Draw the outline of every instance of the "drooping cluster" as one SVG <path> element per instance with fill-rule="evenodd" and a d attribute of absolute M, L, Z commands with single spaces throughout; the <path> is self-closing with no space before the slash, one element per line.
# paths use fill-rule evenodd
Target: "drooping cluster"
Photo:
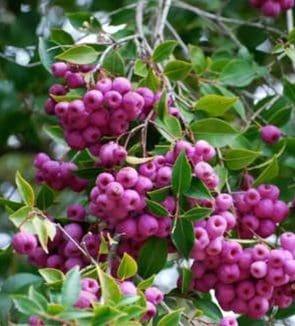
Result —
<path fill-rule="evenodd" d="M 88 184 L 87 180 L 81 178 L 74 175 L 71 171 L 75 171 L 79 169 L 74 163 L 70 162 L 61 162 L 50 159 L 48 155 L 44 153 L 39 153 L 35 158 L 34 165 L 38 170 L 35 178 L 37 183 L 41 184 L 45 182 L 55 190 L 62 190 L 67 187 L 76 192 L 80 192 L 84 190 Z"/>
<path fill-rule="evenodd" d="M 294 289 L 291 288 L 295 278 L 295 234 L 291 233 L 285 233 L 280 236 L 281 248 L 275 249 L 270 249 L 266 244 L 258 244 L 253 247 L 244 249 L 236 240 L 228 240 L 224 235 L 228 225 L 225 219 L 220 215 L 215 215 L 210 217 L 207 221 L 203 220 L 197 223 L 195 230 L 195 245 L 192 251 L 191 256 L 195 261 L 192 267 L 192 271 L 194 279 L 192 286 L 199 291 L 204 292 L 214 289 L 217 299 L 223 310 L 247 315 L 254 319 L 258 319 L 264 316 L 272 306 L 277 306 L 280 308 L 285 308 L 291 305 L 295 297 Z"/>
<path fill-rule="evenodd" d="M 288 205 L 278 198 L 280 193 L 279 188 L 274 185 L 264 185 L 264 184 L 257 187 L 257 189 L 253 188 L 248 189 L 246 192 L 235 195 L 234 200 L 237 215 L 239 222 L 239 234 L 241 238 L 251 238 L 256 234 L 261 237 L 265 238 L 271 235 L 275 232 L 278 223 L 280 223 L 287 218 L 289 211 Z"/>
<path fill-rule="evenodd" d="M 250 0 L 251 5 L 254 7 L 259 9 L 263 15 L 271 17 L 273 17 L 277 16 L 283 12 L 288 10 L 294 7 L 294 0 Z"/>

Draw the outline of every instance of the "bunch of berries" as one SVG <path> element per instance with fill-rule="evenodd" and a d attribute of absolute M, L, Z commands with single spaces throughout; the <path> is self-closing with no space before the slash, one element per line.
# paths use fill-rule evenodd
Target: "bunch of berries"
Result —
<path fill-rule="evenodd" d="M 261 13 L 266 16 L 272 17 L 276 17 L 277 16 L 284 11 L 286 11 L 294 7 L 294 0 L 250 0 L 251 5 L 256 8 L 260 9 Z"/>

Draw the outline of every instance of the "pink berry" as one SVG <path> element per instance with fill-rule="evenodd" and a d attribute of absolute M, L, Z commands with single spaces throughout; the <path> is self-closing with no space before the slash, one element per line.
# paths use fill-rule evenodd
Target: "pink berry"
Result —
<path fill-rule="evenodd" d="M 155 305 L 157 305 L 163 301 L 164 297 L 164 296 L 163 292 L 158 289 L 159 288 L 154 287 L 150 287 L 145 290 L 145 294 L 146 300 L 154 304 Z"/>
<path fill-rule="evenodd" d="M 120 93 L 120 94 L 124 94 L 130 91 L 131 91 L 132 86 L 130 82 L 127 78 L 123 77 L 118 77 L 114 79 L 112 85 L 112 90 L 114 90 Z"/>
<path fill-rule="evenodd" d="M 142 237 L 146 238 L 156 234 L 158 232 L 159 226 L 159 225 L 156 218 L 151 215 L 147 214 L 144 214 L 140 216 L 138 222 L 138 232 Z"/>
<path fill-rule="evenodd" d="M 52 64 L 51 69 L 54 76 L 58 78 L 64 77 L 68 69 L 68 67 L 66 63 L 62 62 L 57 62 Z"/>
<path fill-rule="evenodd" d="M 273 125 L 268 125 L 261 128 L 260 133 L 261 137 L 266 143 L 271 144 L 277 143 L 281 136 L 281 130 L 275 126 Z M 277 3 L 272 1 L 268 1 L 262 6 L 262 10 L 265 15 L 270 16 L 277 16 L 280 12 L 280 5 Z"/>
<path fill-rule="evenodd" d="M 89 112 L 91 112 L 100 109 L 101 106 L 104 98 L 102 93 L 100 91 L 96 90 L 89 90 L 84 96 L 83 101 L 86 108 Z"/>
<path fill-rule="evenodd" d="M 34 235 L 31 234 L 26 232 L 19 232 L 14 235 L 12 240 L 12 244 L 15 250 L 20 254 L 28 255 L 29 254 L 34 251 L 37 247 L 37 241 Z"/>
<path fill-rule="evenodd" d="M 103 78 L 98 81 L 96 85 L 96 89 L 100 91 L 104 94 L 112 89 L 112 80 L 108 78 Z"/>
<path fill-rule="evenodd" d="M 120 284 L 120 289 L 122 293 L 126 296 L 136 296 L 137 294 L 137 290 L 134 284 L 130 281 L 125 281 L 121 283 Z"/>

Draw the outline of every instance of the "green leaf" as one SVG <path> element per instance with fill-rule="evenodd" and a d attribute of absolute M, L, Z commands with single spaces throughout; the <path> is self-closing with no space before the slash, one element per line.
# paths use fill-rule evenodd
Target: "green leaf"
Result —
<path fill-rule="evenodd" d="M 71 13 L 67 13 L 66 15 L 70 22 L 73 27 L 79 30 L 83 30 L 87 29 L 89 32 L 96 33 L 101 31 L 101 25 L 97 18 L 90 13 L 88 12 L 73 12 Z"/>
<path fill-rule="evenodd" d="M 211 193 L 201 180 L 193 176 L 190 187 L 185 193 L 186 196 L 197 199 L 212 199 L 212 197 Z"/>
<path fill-rule="evenodd" d="M 28 216 L 30 212 L 31 208 L 27 206 L 23 206 L 12 214 L 9 218 L 12 222 L 17 228 L 21 227 L 25 222 L 28 217 Z"/>
<path fill-rule="evenodd" d="M 170 191 L 170 187 L 168 186 L 166 187 L 160 188 L 158 189 L 147 193 L 150 198 L 154 201 L 161 202 L 165 200 L 165 199 L 168 195 Z"/>
<path fill-rule="evenodd" d="M 51 268 L 42 268 L 44 269 L 39 269 L 39 272 L 40 274 L 46 282 L 47 283 L 51 285 L 54 284 L 63 282 L 65 278 L 64 274 L 59 270 Z"/>
<path fill-rule="evenodd" d="M 117 283 L 111 276 L 102 271 L 100 267 L 98 266 L 97 265 L 97 270 L 102 293 L 102 296 L 105 304 L 113 303 L 117 303 L 121 300 L 123 296 Z"/>
<path fill-rule="evenodd" d="M 14 295 L 13 294 L 12 299 L 17 309 L 18 310 L 24 314 L 27 315 L 37 315 L 43 312 L 43 311 L 37 303 L 30 299 L 26 296 L 22 295 Z"/>
<path fill-rule="evenodd" d="M 0 197 L 0 206 L 5 207 L 3 208 L 7 207 L 13 211 L 16 211 L 22 207 L 22 203 L 17 202 L 6 199 L 7 198 Z"/>
<path fill-rule="evenodd" d="M 152 237 L 147 240 L 141 248 L 139 252 L 138 261 L 137 259 L 138 265 L 138 274 L 144 278 L 147 278 L 160 271 L 165 265 L 167 257 L 168 251 L 167 239 L 155 238 L 157 237 Z"/>
<path fill-rule="evenodd" d="M 61 291 L 61 301 L 64 305 L 71 306 L 75 304 L 75 303 L 78 299 L 81 289 L 81 280 L 79 271 L 80 270 L 76 267 L 72 269 L 66 274 L 66 278 L 63 284 Z"/>
<path fill-rule="evenodd" d="M 8 316 L 11 308 L 12 306 L 12 301 L 8 295 L 4 293 L 0 293 L 0 320 L 4 321 L 7 320 L 8 320 Z M 4 323 L 3 325 L 5 325 Z"/>
<path fill-rule="evenodd" d="M 81 99 L 85 92 L 85 89 L 79 88 L 77 89 L 72 89 L 64 95 L 56 95 L 50 94 L 51 97 L 57 102 L 61 102 L 65 101 L 70 102 L 77 99 Z"/>
<path fill-rule="evenodd" d="M 141 158 L 133 156 L 127 156 L 126 158 L 126 162 L 132 165 L 137 165 L 146 163 L 154 159 L 154 157 L 141 157 Z"/>
<path fill-rule="evenodd" d="M 195 221 L 208 217 L 212 212 L 212 210 L 208 208 L 198 207 L 196 207 L 184 213 L 183 218 L 187 219 L 191 221 Z"/>
<path fill-rule="evenodd" d="M 239 134 L 238 131 L 225 121 L 219 119 L 213 118 L 209 118 L 207 119 L 203 119 L 192 123 L 190 126 L 191 129 L 197 139 L 202 139 L 208 141 L 212 146 L 217 147 L 230 146 Z"/>
<path fill-rule="evenodd" d="M 169 57 L 173 52 L 176 46 L 177 46 L 177 42 L 173 40 L 168 40 L 158 45 L 155 49 L 152 56 L 153 61 L 158 63 L 169 58 Z"/>
<path fill-rule="evenodd" d="M 284 81 L 284 95 L 291 103 L 295 103 L 295 84 L 290 82 L 286 79 Z"/>
<path fill-rule="evenodd" d="M 46 134 L 54 141 L 59 144 L 65 145 L 65 146 L 67 145 L 64 139 L 64 134 L 63 130 L 60 126 L 54 125 L 52 126 L 44 126 L 43 129 Z"/>
<path fill-rule="evenodd" d="M 47 311 L 47 307 L 48 303 L 46 298 L 32 286 L 29 289 L 29 298 L 33 301 L 38 304 L 38 305 L 43 311 Z"/>
<path fill-rule="evenodd" d="M 172 240 L 175 246 L 180 253 L 182 253 L 185 258 L 188 258 L 194 244 L 194 232 L 192 222 L 186 219 L 181 218 L 177 218 L 176 223 L 172 236 Z"/>
<path fill-rule="evenodd" d="M 170 133 L 171 134 L 176 138 L 181 138 L 182 136 L 182 130 L 181 125 L 178 118 L 175 117 L 170 115 L 166 115 L 164 119 L 164 123 L 167 129 Z"/>
<path fill-rule="evenodd" d="M 191 64 L 187 62 L 179 60 L 174 60 L 167 63 L 167 64 L 164 69 L 164 74 L 172 81 L 183 80 L 188 75 L 191 70 Z"/>
<path fill-rule="evenodd" d="M 150 211 L 157 216 L 165 217 L 170 215 L 168 211 L 167 211 L 165 207 L 164 207 L 160 204 L 158 202 L 147 199 L 145 199 L 145 200 Z"/>
<path fill-rule="evenodd" d="M 103 66 L 106 70 L 115 75 L 119 75 L 124 76 L 125 72 L 124 61 L 122 57 L 119 53 L 118 51 L 112 50 L 106 55 L 103 62 Z"/>
<path fill-rule="evenodd" d="M 42 278 L 37 275 L 28 273 L 18 273 L 16 274 L 8 277 L 4 282 L 1 289 L 1 292 L 6 293 L 18 293 L 26 287 L 33 284 L 38 284 L 42 282 Z"/>
<path fill-rule="evenodd" d="M 54 200 L 54 193 L 47 185 L 43 185 L 38 194 L 36 202 L 38 208 L 42 210 L 45 210 L 53 204 Z"/>
<path fill-rule="evenodd" d="M 270 161 L 266 168 L 264 168 L 260 175 L 256 178 L 253 184 L 254 187 L 267 182 L 278 176 L 279 172 L 279 167 L 278 160 L 276 156 L 274 156 Z"/>
<path fill-rule="evenodd" d="M 174 193 L 174 194 L 179 195 L 185 192 L 189 189 L 191 183 L 192 175 L 191 167 L 184 151 L 182 151 L 177 158 L 176 162 L 174 164 L 172 174 L 172 189 Z"/>
<path fill-rule="evenodd" d="M 147 76 L 140 82 L 140 86 L 145 86 L 149 88 L 153 91 L 155 92 L 159 90 L 161 84 L 161 80 L 158 78 L 153 70 L 154 69 L 149 68 L 148 71 Z"/>
<path fill-rule="evenodd" d="M 57 316 L 60 318 L 64 320 L 79 320 L 80 323 L 81 321 L 81 325 L 83 325 L 81 319 L 89 318 L 93 318 L 94 315 L 92 311 L 85 311 L 81 310 L 67 309 L 67 310 L 62 312 Z"/>
<path fill-rule="evenodd" d="M 182 312 L 182 309 L 178 309 L 178 310 L 173 311 L 167 314 L 159 320 L 157 326 L 178 326 L 179 324 Z"/>
<path fill-rule="evenodd" d="M 201 97 L 195 106 L 195 109 L 204 111 L 211 115 L 212 116 L 223 116 L 234 104 L 237 100 L 239 98 L 235 97 L 227 97 L 219 95 L 215 95 L 212 94 Z"/>
<path fill-rule="evenodd" d="M 260 156 L 261 152 L 258 152 L 246 149 L 240 148 L 236 148 L 234 149 L 230 149 L 226 150 L 224 155 L 223 157 L 226 163 L 226 165 L 229 169 L 234 170 L 239 170 L 248 166 L 252 163 Z"/>
<path fill-rule="evenodd" d="M 16 175 L 16 179 L 15 179 L 18 191 L 23 201 L 30 207 L 34 206 L 35 201 L 35 197 L 33 189 L 29 183 L 24 179 L 18 171 L 17 171 Z"/>
<path fill-rule="evenodd" d="M 51 40 L 59 44 L 64 45 L 69 45 L 74 43 L 74 41 L 71 35 L 65 31 L 61 29 L 56 28 L 52 28 L 51 31 Z"/>
<path fill-rule="evenodd" d="M 216 165 L 214 168 L 216 174 L 218 175 L 219 179 L 219 183 L 217 187 L 216 188 L 220 193 L 225 184 L 228 178 L 228 171 L 225 167 L 220 165 Z"/>
<path fill-rule="evenodd" d="M 55 42 L 51 42 L 47 40 L 46 41 L 43 37 L 39 37 L 38 48 L 38 52 L 40 60 L 45 69 L 51 74 L 52 73 L 51 69 L 51 65 L 55 62 L 55 56 L 60 53 L 60 49 L 50 50 L 49 49 L 49 48 L 54 47 L 56 47 L 56 43 Z"/>
<path fill-rule="evenodd" d="M 294 28 L 289 32 L 288 36 L 288 40 L 291 44 L 295 44 L 295 30 Z"/>
<path fill-rule="evenodd" d="M 138 289 L 140 290 L 144 290 L 152 286 L 154 282 L 155 276 L 156 275 L 154 275 L 150 276 L 150 277 L 146 279 L 141 281 L 137 286 Z"/>
<path fill-rule="evenodd" d="M 186 293 L 187 292 L 189 288 L 193 277 L 191 269 L 187 268 L 182 268 L 181 273 L 182 275 L 181 290 L 182 293 Z"/>
<path fill-rule="evenodd" d="M 161 95 L 160 99 L 157 104 L 156 107 L 156 111 L 158 116 L 160 120 L 164 121 L 164 118 L 167 117 L 168 113 L 168 106 L 167 95 L 166 90 L 164 90 Z"/>
<path fill-rule="evenodd" d="M 194 305 L 204 313 L 205 315 L 206 316 L 215 321 L 218 321 L 223 318 L 222 313 L 219 308 L 215 303 L 208 299 L 201 299 L 201 298 L 194 301 Z"/>
<path fill-rule="evenodd" d="M 94 310 L 94 317 L 92 321 L 92 325 L 99 325 L 103 326 L 104 325 L 108 325 L 112 322 L 125 315 L 124 313 L 119 310 L 114 308 L 110 306 L 96 306 Z"/>
<path fill-rule="evenodd" d="M 92 47 L 84 45 L 78 45 L 76 46 L 68 49 L 62 53 L 56 56 L 56 59 L 61 60 L 75 64 L 83 65 L 84 64 L 92 64 L 97 60 L 98 56 L 98 54 Z"/>
<path fill-rule="evenodd" d="M 135 260 L 128 254 L 125 251 L 124 254 L 119 266 L 117 273 L 118 279 L 119 277 L 122 281 L 123 280 L 127 279 L 133 276 L 137 273 L 137 264 Z"/>
<path fill-rule="evenodd" d="M 41 219 L 38 217 L 34 217 L 32 220 L 32 224 L 35 232 L 42 247 L 45 252 L 48 253 L 48 249 L 47 247 L 49 237 L 52 241 L 54 237 L 56 232 L 56 230 L 54 224 L 48 220 Z"/>
<path fill-rule="evenodd" d="M 279 309 L 276 314 L 275 317 L 275 319 L 285 319 L 290 317 L 294 315 L 295 307 L 295 303 L 292 304 L 292 305 L 287 308 L 283 309 Z"/>
<path fill-rule="evenodd" d="M 238 322 L 239 326 L 267 326 L 268 324 L 268 322 L 263 320 L 254 320 L 245 316 L 241 316 L 238 318 Z M 294 310 L 292 314 L 293 316 L 294 312 Z"/>
<path fill-rule="evenodd" d="M 189 45 L 189 49 L 190 57 L 192 64 L 192 69 L 198 74 L 202 73 L 206 69 L 207 63 L 206 57 L 205 57 L 204 53 L 200 47 L 192 45 Z"/>
<path fill-rule="evenodd" d="M 148 75 L 148 70 L 147 66 L 145 62 L 139 59 L 137 59 L 134 64 L 134 74 L 138 76 L 145 77 Z"/>

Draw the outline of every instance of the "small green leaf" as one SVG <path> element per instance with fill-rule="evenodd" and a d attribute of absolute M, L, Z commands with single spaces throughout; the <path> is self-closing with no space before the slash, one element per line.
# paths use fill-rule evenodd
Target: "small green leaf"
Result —
<path fill-rule="evenodd" d="M 71 35 L 65 31 L 61 29 L 56 28 L 52 28 L 51 31 L 51 40 L 59 44 L 64 45 L 69 45 L 74 43 L 74 41 Z"/>
<path fill-rule="evenodd" d="M 195 221 L 208 217 L 212 212 L 212 210 L 208 208 L 198 207 L 196 207 L 184 213 L 183 218 L 187 219 L 191 221 Z"/>
<path fill-rule="evenodd" d="M 177 218 L 176 223 L 172 236 L 172 240 L 175 246 L 180 253 L 182 253 L 185 258 L 188 258 L 194 244 L 194 237 L 195 239 L 194 232 L 192 222 L 186 219 L 181 218 Z"/>
<path fill-rule="evenodd" d="M 269 181 L 276 177 L 279 173 L 279 167 L 278 160 L 276 156 L 274 156 L 270 161 L 266 168 L 265 167 L 259 176 L 258 176 L 254 182 L 253 186 L 257 186 L 264 183 Z"/>
<path fill-rule="evenodd" d="M 138 76 L 145 77 L 148 75 L 148 70 L 147 66 L 145 62 L 139 59 L 137 59 L 134 64 L 134 74 Z"/>
<path fill-rule="evenodd" d="M 179 155 L 173 167 L 172 176 L 172 189 L 174 193 L 174 194 L 179 195 L 185 192 L 189 189 L 191 183 L 192 175 L 191 167 L 184 151 L 182 151 Z"/>
<path fill-rule="evenodd" d="M 152 56 L 153 61 L 158 63 L 169 58 L 169 57 L 173 52 L 176 46 L 177 46 L 177 42 L 173 40 L 168 40 L 158 45 L 155 49 Z"/>
<path fill-rule="evenodd" d="M 149 68 L 148 71 L 147 76 L 140 82 L 140 86 L 145 86 L 149 88 L 153 91 L 155 92 L 159 90 L 161 84 L 161 80 L 158 78 L 153 70 L 154 69 Z"/>
<path fill-rule="evenodd" d="M 264 320 L 254 320 L 246 316 L 241 316 L 238 318 L 238 322 L 239 326 L 250 326 L 248 325 L 255 326 L 267 326 L 268 324 L 268 322 Z M 294 310 L 292 314 L 293 316 L 294 312 Z"/>
<path fill-rule="evenodd" d="M 62 312 L 57 316 L 60 318 L 64 320 L 80 320 L 78 321 L 82 324 L 80 325 L 84 325 L 83 322 L 86 318 L 88 318 L 92 319 L 94 315 L 92 311 L 85 311 L 81 310 L 67 309 L 67 310 Z"/>
<path fill-rule="evenodd" d="M 61 49 L 49 50 L 52 47 L 56 47 L 56 44 L 57 43 L 46 40 L 42 37 L 39 37 L 38 48 L 38 52 L 40 60 L 45 69 L 51 74 L 52 73 L 51 69 L 51 65 L 56 61 L 55 58 L 55 56 L 59 54 Z"/>
<path fill-rule="evenodd" d="M 51 285 L 54 284 L 59 283 L 64 281 L 65 277 L 63 273 L 59 270 L 51 268 L 42 268 L 44 269 L 39 269 L 39 272 L 40 274 L 46 282 L 47 283 Z"/>
<path fill-rule="evenodd" d="M 45 210 L 53 204 L 54 200 L 54 193 L 47 185 L 43 185 L 37 196 L 37 198 L 36 203 L 38 208 L 42 210 Z"/>
<path fill-rule="evenodd" d="M 147 278 L 156 273 L 160 271 L 165 265 L 167 257 L 168 251 L 168 246 L 167 241 L 168 240 L 154 237 L 152 237 L 147 240 L 141 248 L 139 252 L 138 261 L 137 259 L 138 265 L 138 274 L 144 278 Z"/>
<path fill-rule="evenodd" d="M 229 169 L 234 170 L 239 170 L 246 167 L 255 161 L 256 159 L 262 153 L 242 148 L 236 148 L 234 149 L 230 149 L 226 150 L 224 155 L 223 157 L 226 163 L 226 165 Z"/>
<path fill-rule="evenodd" d="M 181 273 L 182 275 L 181 290 L 182 293 L 186 293 L 187 292 L 189 288 L 193 277 L 191 269 L 187 268 L 182 268 Z"/>
<path fill-rule="evenodd" d="M 61 291 L 61 301 L 64 305 L 71 306 L 75 304 L 75 303 L 78 299 L 81 289 L 81 280 L 79 271 L 80 270 L 76 267 L 72 269 L 66 274 L 66 278 L 63 284 Z"/>
<path fill-rule="evenodd" d="M 58 95 L 50 94 L 51 97 L 57 102 L 61 102 L 65 101 L 70 102 L 77 99 L 81 99 L 85 92 L 85 89 L 79 88 L 77 89 L 72 89 L 64 95 Z"/>
<path fill-rule="evenodd" d="M 66 145 L 66 143 L 64 140 L 64 133 L 61 127 L 56 125 L 51 125 L 53 126 L 44 126 L 43 129 L 46 134 L 54 141 L 59 144 Z"/>
<path fill-rule="evenodd" d="M 294 315 L 295 307 L 295 303 L 292 304 L 292 305 L 287 308 L 283 309 L 279 309 L 276 314 L 275 317 L 275 319 L 281 320 L 279 319 L 285 319 L 290 317 Z"/>
<path fill-rule="evenodd" d="M 35 197 L 33 189 L 29 183 L 23 178 L 19 172 L 17 172 L 16 175 L 16 183 L 18 191 L 23 201 L 30 207 L 34 206 L 35 201 Z"/>
<path fill-rule="evenodd" d="M 178 326 L 179 324 L 182 312 L 182 309 L 178 309 L 178 310 L 173 311 L 167 314 L 159 320 L 157 326 Z"/>
<path fill-rule="evenodd" d="M 201 97 L 195 105 L 195 109 L 205 111 L 210 115 L 213 116 L 223 116 L 234 104 L 237 100 L 239 98 L 235 97 L 227 97 L 219 95 L 215 95 L 212 94 Z"/>
<path fill-rule="evenodd" d="M 14 295 L 13 294 L 12 299 L 17 309 L 18 310 L 22 313 L 26 315 L 37 315 L 42 313 L 43 311 L 37 303 L 30 299 L 26 296 L 22 295 Z"/>
<path fill-rule="evenodd" d="M 7 207 L 13 211 L 16 211 L 22 207 L 22 203 L 9 200 L 5 198 L 1 197 L 0 198 L 0 206 L 5 207 L 3 208 Z"/>
<path fill-rule="evenodd" d="M 23 206 L 12 214 L 9 218 L 12 222 L 17 228 L 21 227 L 25 222 L 29 215 L 31 208 L 27 206 Z"/>
<path fill-rule="evenodd" d="M 191 70 L 191 64 L 187 62 L 179 60 L 174 60 L 167 63 L 167 64 L 164 69 L 164 74 L 172 81 L 182 80 L 188 75 Z"/>
<path fill-rule="evenodd" d="M 79 29 L 84 26 L 83 25 L 84 23 L 89 21 L 91 16 L 92 15 L 88 12 L 75 12 L 71 13 L 67 13 L 66 16 L 69 20 L 72 26 L 76 28 L 77 29 Z"/>
<path fill-rule="evenodd" d="M 21 292 L 22 290 L 30 285 L 34 284 L 38 284 L 42 282 L 42 278 L 37 275 L 29 273 L 18 273 L 16 274 L 8 277 L 3 283 L 1 290 L 1 292 L 6 293 L 13 293 L 15 294 Z"/>
<path fill-rule="evenodd" d="M 83 65 L 84 64 L 92 64 L 97 60 L 98 56 L 98 54 L 92 47 L 84 45 L 78 45 L 76 46 L 68 49 L 62 53 L 56 56 L 56 59 L 61 60 L 75 64 Z"/>
<path fill-rule="evenodd" d="M 192 69 L 198 74 L 202 73 L 206 69 L 207 63 L 206 57 L 205 57 L 204 53 L 200 47 L 192 45 L 189 45 L 190 58 L 192 63 Z"/>
<path fill-rule="evenodd" d="M 194 305 L 204 313 L 205 315 L 206 316 L 215 321 L 218 321 L 223 318 L 222 313 L 217 305 L 209 299 L 202 299 L 200 298 L 194 301 Z"/>
<path fill-rule="evenodd" d="M 186 196 L 189 197 L 199 199 L 212 199 L 212 197 L 211 193 L 201 180 L 193 176 L 190 187 L 185 193 Z"/>
<path fill-rule="evenodd" d="M 170 115 L 166 115 L 164 119 L 164 123 L 167 129 L 170 133 L 171 134 L 176 138 L 181 138 L 182 136 L 182 130 L 181 125 L 178 118 L 175 117 Z"/>
<path fill-rule="evenodd" d="M 48 303 L 46 298 L 32 286 L 29 289 L 29 298 L 40 306 L 42 310 L 47 311 L 47 307 Z"/>
<path fill-rule="evenodd" d="M 158 189 L 147 193 L 148 195 L 153 201 L 160 202 L 164 201 L 165 199 L 168 195 L 170 191 L 170 187 L 168 186 L 166 187 L 160 188 Z"/>
<path fill-rule="evenodd" d="M 164 118 L 167 117 L 168 113 L 168 108 L 167 95 L 166 90 L 164 90 L 161 95 L 161 97 L 157 104 L 156 109 L 157 114 L 160 120 L 164 121 Z"/>
<path fill-rule="evenodd" d="M 34 228 L 34 230 L 37 236 L 41 246 L 46 253 L 48 253 L 48 249 L 47 247 L 49 235 L 48 232 L 50 230 L 49 228 L 49 224 L 46 223 L 46 220 L 40 219 L 40 218 L 36 216 L 37 217 L 32 218 L 32 224 Z M 50 222 L 48 221 L 48 223 L 52 223 Z"/>
<path fill-rule="evenodd" d="M 122 281 L 123 280 L 127 279 L 133 276 L 137 273 L 137 264 L 135 260 L 128 254 L 125 251 L 124 254 L 119 266 L 117 273 L 118 279 L 119 277 Z"/>
<path fill-rule="evenodd" d="M 103 62 L 103 66 L 106 70 L 115 75 L 119 75 L 124 76 L 125 74 L 124 60 L 118 51 L 112 50 L 106 56 Z"/>
<path fill-rule="evenodd" d="M 94 317 L 92 321 L 92 325 L 98 325 L 102 326 L 105 325 L 109 325 L 119 318 L 125 315 L 125 313 L 124 313 L 118 309 L 108 306 L 103 305 L 101 306 L 96 306 L 94 310 Z"/>
<path fill-rule="evenodd" d="M 213 146 L 219 148 L 225 146 L 230 146 L 239 134 L 238 131 L 225 121 L 219 119 L 213 118 L 209 118 L 207 119 L 203 119 L 192 123 L 190 126 L 191 129 L 197 139 L 202 139 L 207 141 Z"/>
<path fill-rule="evenodd" d="M 154 215 L 158 216 L 165 217 L 170 215 L 166 208 L 164 207 L 160 204 L 158 202 L 147 199 L 145 199 L 146 202 L 149 209 Z"/>
<path fill-rule="evenodd" d="M 148 278 L 140 282 L 137 286 L 138 289 L 140 290 L 144 290 L 152 286 L 154 282 L 155 276 L 156 275 L 153 275 Z"/>

